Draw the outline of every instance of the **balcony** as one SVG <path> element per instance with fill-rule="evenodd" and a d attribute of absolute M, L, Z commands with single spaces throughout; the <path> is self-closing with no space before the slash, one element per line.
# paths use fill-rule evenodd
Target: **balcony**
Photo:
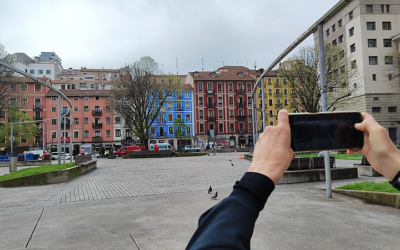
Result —
<path fill-rule="evenodd" d="M 66 119 L 66 123 L 65 124 L 66 128 L 70 128 L 70 120 L 68 119 Z M 62 119 L 61 125 L 61 129 L 65 128 L 64 127 L 64 119 Z"/>
<path fill-rule="evenodd" d="M 278 98 L 282 97 L 282 93 L 275 93 L 274 97 L 275 96 L 277 98 Z"/>
<path fill-rule="evenodd" d="M 210 108 L 215 108 L 215 104 L 213 102 L 209 102 L 208 104 L 207 102 L 207 107 Z"/>
<path fill-rule="evenodd" d="M 92 123 L 92 128 L 97 129 L 95 128 L 99 129 L 97 128 L 102 128 L 102 123 Z"/>
<path fill-rule="evenodd" d="M 213 116 L 208 116 L 207 119 L 207 121 L 211 122 L 215 121 L 215 117 Z"/>
<path fill-rule="evenodd" d="M 207 94 L 211 95 L 214 94 L 214 89 L 207 89 Z"/>
<path fill-rule="evenodd" d="M 183 108 L 182 107 L 178 107 L 177 106 L 176 111 L 183 111 Z"/>
<path fill-rule="evenodd" d="M 33 110 L 36 111 L 42 111 L 42 105 L 40 103 L 36 103 L 33 107 Z"/>
<path fill-rule="evenodd" d="M 93 138 L 92 136 L 92 141 L 95 142 L 101 142 L 102 141 L 102 137 L 100 136 L 94 136 Z"/>
<path fill-rule="evenodd" d="M 241 103 L 237 103 L 237 107 L 239 108 L 243 108 L 247 105 L 243 102 L 239 102 Z"/>
<path fill-rule="evenodd" d="M 92 116 L 102 116 L 102 110 L 93 110 L 92 112 Z"/>
<path fill-rule="evenodd" d="M 247 134 L 250 132 L 247 130 L 243 129 L 239 129 L 238 132 L 238 134 L 244 135 L 242 134 Z"/>
<path fill-rule="evenodd" d="M 239 95 L 244 95 L 245 91 L 244 89 L 240 89 L 240 88 L 236 90 L 236 93 Z"/>
<path fill-rule="evenodd" d="M 160 132 L 159 135 L 159 137 L 163 137 L 166 136 L 165 133 L 166 132 Z"/>
<path fill-rule="evenodd" d="M 276 104 L 275 105 L 275 109 L 282 109 L 282 103 L 278 103 Z"/>
<path fill-rule="evenodd" d="M 237 118 L 236 119 L 239 121 L 245 121 L 247 116 L 245 115 L 239 115 L 235 117 Z"/>
<path fill-rule="evenodd" d="M 42 120 L 43 118 L 39 116 L 34 116 L 33 119 L 36 120 Z"/>

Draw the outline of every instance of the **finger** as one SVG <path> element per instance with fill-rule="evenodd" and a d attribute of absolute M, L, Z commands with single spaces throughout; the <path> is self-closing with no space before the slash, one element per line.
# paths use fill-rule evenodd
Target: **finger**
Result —
<path fill-rule="evenodd" d="M 355 124 L 355 127 L 356 129 L 361 131 L 364 132 L 370 131 L 371 129 L 377 125 L 379 126 L 379 125 L 376 121 L 372 115 L 366 113 L 362 113 L 363 122 Z"/>
<path fill-rule="evenodd" d="M 284 109 L 278 112 L 278 125 L 289 125 L 289 118 L 288 111 Z"/>

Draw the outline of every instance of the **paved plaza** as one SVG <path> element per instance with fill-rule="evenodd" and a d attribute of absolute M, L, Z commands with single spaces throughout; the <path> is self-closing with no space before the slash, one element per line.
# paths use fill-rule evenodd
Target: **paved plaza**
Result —
<path fill-rule="evenodd" d="M 250 165 L 250 161 L 238 159 L 239 155 L 231 153 L 222 153 L 215 156 L 205 156 L 138 159 L 98 159 L 98 168 L 67 183 L 42 186 L 13 188 L 0 188 L 0 249 L 163 249 L 184 249 L 195 229 L 200 215 L 229 194 L 235 181 L 240 179 Z M 398 249 L 400 245 L 400 210 L 392 208 L 368 204 L 360 200 L 336 194 L 333 199 L 325 199 L 325 182 L 278 185 L 258 219 L 252 241 L 252 249 Z M 355 180 L 332 181 L 333 187 L 366 179 L 382 181 L 382 177 L 369 178 L 365 177 Z M 210 184 L 219 195 L 215 202 L 207 192 Z M 340 161 L 337 165 L 351 167 L 353 162 Z M 7 172 L 8 168 L 0 168 L 0 174 Z M 230 165 L 229 158 L 235 165 Z"/>

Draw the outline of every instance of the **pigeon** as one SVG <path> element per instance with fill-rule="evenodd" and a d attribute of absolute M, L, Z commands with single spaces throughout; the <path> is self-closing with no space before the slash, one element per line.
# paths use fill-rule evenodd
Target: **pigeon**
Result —
<path fill-rule="evenodd" d="M 231 166 L 234 166 L 233 162 L 229 159 L 230 163 L 231 161 Z"/>
<path fill-rule="evenodd" d="M 212 192 L 212 187 L 210 186 L 208 190 L 208 194 L 211 194 Z"/>
<path fill-rule="evenodd" d="M 216 200 L 217 196 L 218 196 L 218 192 L 216 192 L 214 196 L 213 196 L 210 198 Z"/>

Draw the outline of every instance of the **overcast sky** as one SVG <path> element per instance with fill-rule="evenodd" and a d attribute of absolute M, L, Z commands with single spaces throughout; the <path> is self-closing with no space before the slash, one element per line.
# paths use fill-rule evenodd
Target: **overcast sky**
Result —
<path fill-rule="evenodd" d="M 276 57 L 317 20 L 338 2 L 338 0 L 211 0 L 106 0 L 35 0 L 11 0 L 1 2 L 0 29 L 0 41 L 8 53 L 23 52 L 32 57 L 37 56 L 43 51 L 54 51 L 62 60 L 63 68 L 79 68 L 83 66 L 90 68 L 119 68 L 137 60 L 142 56 L 150 56 L 158 62 L 164 73 L 177 73 L 176 58 L 178 58 L 178 74 L 186 74 L 191 71 L 212 70 L 224 65 L 236 65 L 261 68 L 267 68 Z M 308 39 L 306 43 L 311 44 L 313 39 Z"/>

